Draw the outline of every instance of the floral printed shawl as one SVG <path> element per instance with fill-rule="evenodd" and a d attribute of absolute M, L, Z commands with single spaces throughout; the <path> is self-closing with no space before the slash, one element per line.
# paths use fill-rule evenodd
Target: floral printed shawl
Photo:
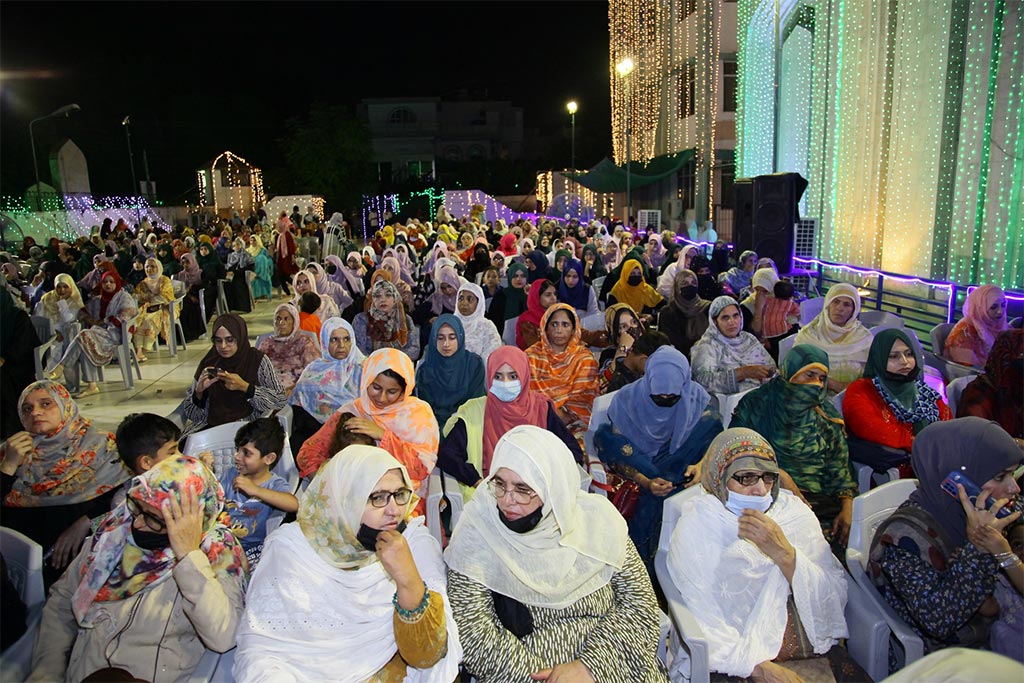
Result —
<path fill-rule="evenodd" d="M 127 499 L 103 518 L 92 539 L 88 558 L 82 569 L 81 581 L 72 597 L 72 609 L 80 626 L 88 628 L 94 625 L 89 616 L 93 603 L 123 600 L 169 577 L 178 559 L 169 545 L 165 548 L 151 551 L 139 548 L 132 539 L 133 516 L 129 510 Z M 213 472 L 196 459 L 184 455 L 161 462 L 132 481 L 127 497 L 137 502 L 145 502 L 159 509 L 172 497 L 180 501 L 180 494 L 188 486 L 194 491 L 203 510 L 203 533 L 200 548 L 208 558 L 214 574 L 229 575 L 244 583 L 248 581 L 248 568 L 240 544 L 221 520 L 225 495 Z"/>
<path fill-rule="evenodd" d="M 48 434 L 33 434 L 33 449 L 31 459 L 19 465 L 13 487 L 4 500 L 4 505 L 12 507 L 40 507 L 68 505 L 91 500 L 118 486 L 132 476 L 124 466 L 117 452 L 113 434 L 96 429 L 89 420 L 81 416 L 77 405 L 63 385 L 52 381 L 45 380 L 32 383 L 22 391 L 17 407 L 26 431 L 30 427 L 21 411 L 29 394 L 40 389 L 45 390 L 61 409 L 61 421 L 56 430 Z"/>

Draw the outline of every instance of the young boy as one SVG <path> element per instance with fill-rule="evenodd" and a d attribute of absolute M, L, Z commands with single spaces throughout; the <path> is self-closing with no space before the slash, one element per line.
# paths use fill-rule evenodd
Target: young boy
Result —
<path fill-rule="evenodd" d="M 311 331 L 319 338 L 322 322 L 316 314 L 321 304 L 321 298 L 317 293 L 309 291 L 303 294 L 300 298 L 300 304 L 299 323 L 300 329 Z"/>
<path fill-rule="evenodd" d="M 162 416 L 150 413 L 133 413 L 126 416 L 116 428 L 115 439 L 119 455 L 126 467 L 136 476 L 148 471 L 161 461 L 179 455 L 178 443 L 181 436 L 181 431 L 176 424 Z M 123 503 L 134 479 L 129 479 L 114 496 L 111 501 L 111 510 Z"/>
<path fill-rule="evenodd" d="M 126 416 L 117 427 L 115 437 L 118 453 L 125 465 L 136 475 L 145 473 L 161 461 L 179 455 L 178 442 L 182 432 L 174 423 L 162 416 L 150 413 L 134 413 Z"/>
<path fill-rule="evenodd" d="M 267 523 L 272 513 L 280 510 L 281 514 L 298 511 L 298 500 L 290 491 L 289 482 L 270 470 L 276 465 L 283 448 L 285 436 L 283 428 L 276 417 L 258 419 L 245 424 L 237 431 L 234 441 L 236 449 L 234 466 L 219 474 L 218 478 L 225 492 L 225 508 L 230 518 L 229 525 L 233 533 L 240 541 L 249 561 L 250 568 L 254 568 L 258 561 L 267 532 Z"/>

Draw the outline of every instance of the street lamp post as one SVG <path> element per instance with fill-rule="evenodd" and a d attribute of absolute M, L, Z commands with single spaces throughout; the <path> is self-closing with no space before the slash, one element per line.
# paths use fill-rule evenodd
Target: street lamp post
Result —
<path fill-rule="evenodd" d="M 125 130 L 127 144 L 129 157 L 132 182 L 132 193 L 128 195 L 130 199 L 138 190 L 138 185 L 134 165 L 134 159 L 131 146 L 129 124 L 130 126 L 130 115 L 126 115 L 122 121 L 122 125 Z M 137 217 L 136 231 L 141 224 L 141 211 L 137 203 L 136 209 Z"/>
<path fill-rule="evenodd" d="M 578 108 L 576 101 L 569 101 L 566 106 L 571 118 L 571 165 L 573 177 L 571 178 L 575 184 L 575 175 L 576 171 L 575 162 L 575 114 Z"/>
<path fill-rule="evenodd" d="M 625 126 L 626 148 L 626 212 L 625 223 L 626 227 L 630 228 L 631 206 L 631 174 L 630 170 L 631 156 L 631 135 L 630 112 L 630 81 L 629 76 L 635 67 L 631 58 L 627 57 L 616 64 L 616 72 L 624 79 L 625 95 Z"/>
<path fill-rule="evenodd" d="M 47 115 L 31 120 L 29 126 L 31 150 L 32 154 L 35 178 L 36 199 L 37 211 L 41 211 L 41 197 L 40 182 L 36 152 L 35 148 L 33 126 L 36 122 L 64 115 L 68 115 L 73 111 L 78 111 L 82 108 L 77 104 L 72 104 L 63 106 Z"/>

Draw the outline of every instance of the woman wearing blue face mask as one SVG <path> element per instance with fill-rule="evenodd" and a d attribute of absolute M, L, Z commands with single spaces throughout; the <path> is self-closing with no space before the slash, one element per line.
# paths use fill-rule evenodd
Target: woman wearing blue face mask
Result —
<path fill-rule="evenodd" d="M 559 417 L 550 399 L 531 388 L 531 376 L 529 362 L 524 352 L 514 346 L 502 346 L 489 355 L 486 370 L 487 395 L 466 401 L 441 427 L 442 440 L 438 450 L 438 467 L 462 483 L 462 495 L 467 501 L 471 498 L 478 483 L 489 475 L 491 461 L 497 441 L 509 430 L 518 425 L 528 424 L 544 428 L 553 433 L 567 446 L 577 462 L 583 464 L 584 456 L 577 441 Z"/>
<path fill-rule="evenodd" d="M 696 466 L 714 437 L 722 431 L 721 419 L 706 390 L 691 379 L 690 366 L 684 355 L 673 347 L 663 346 L 648 357 L 643 378 L 627 385 L 615 393 L 608 411 L 609 423 L 603 424 L 596 432 L 594 439 L 598 457 L 618 474 L 635 482 L 641 489 L 633 516 L 629 520 L 629 534 L 652 576 L 662 518 L 662 507 L 666 497 L 677 492 L 697 476 Z"/>
<path fill-rule="evenodd" d="M 838 642 L 849 635 L 844 616 L 848 590 L 843 569 L 831 552 L 813 512 L 789 491 L 781 490 L 779 466 L 772 446 L 756 432 L 746 428 L 731 428 L 716 436 L 708 449 L 701 475 L 702 491 L 683 503 L 678 523 L 672 533 L 667 564 L 673 582 L 710 643 L 708 669 L 734 680 L 769 681 L 826 680 L 831 670 L 835 680 L 869 680 Z"/>

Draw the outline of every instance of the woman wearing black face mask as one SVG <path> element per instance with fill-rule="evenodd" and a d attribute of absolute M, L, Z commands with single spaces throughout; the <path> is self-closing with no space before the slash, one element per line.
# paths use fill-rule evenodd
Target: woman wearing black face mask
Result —
<path fill-rule="evenodd" d="M 491 472 L 462 513 L 445 554 L 448 571 L 448 589 L 464 649 L 463 666 L 482 683 L 533 680 L 612 681 L 627 680 L 645 683 L 668 681 L 657 655 L 659 629 L 656 597 L 621 516 L 604 497 L 580 491 L 578 469 L 565 445 L 554 434 L 534 425 L 521 425 L 507 432 L 496 444 Z"/>
<path fill-rule="evenodd" d="M 657 549 L 664 498 L 699 479 L 697 465 L 710 443 L 722 430 L 721 418 L 713 400 L 703 387 L 691 380 L 690 365 L 683 354 L 673 347 L 665 346 L 658 349 L 648 357 L 643 378 L 627 385 L 615 393 L 608 411 L 609 422 L 599 426 L 594 438 L 598 457 L 620 475 L 633 481 L 642 489 L 633 516 L 628 520 L 630 536 L 653 578 L 653 560 Z"/>
<path fill-rule="evenodd" d="M 456 677 L 462 652 L 447 597 L 445 570 L 437 541 L 427 531 L 422 517 L 411 517 L 416 502 L 411 479 L 402 464 L 382 448 L 352 444 L 341 451 L 318 471 L 300 503 L 297 522 L 282 525 L 266 541 L 258 570 L 249 588 L 245 617 L 237 633 L 238 649 L 233 669 L 235 680 L 393 681 L 400 680 L 449 681 Z"/>
<path fill-rule="evenodd" d="M 658 320 L 658 330 L 666 334 L 673 346 L 689 358 L 690 351 L 694 343 L 704 334 L 709 324 L 708 310 L 711 302 L 700 296 L 697 276 L 691 270 L 679 269 L 673 281 L 672 295 L 669 304 L 660 310 Z"/>

